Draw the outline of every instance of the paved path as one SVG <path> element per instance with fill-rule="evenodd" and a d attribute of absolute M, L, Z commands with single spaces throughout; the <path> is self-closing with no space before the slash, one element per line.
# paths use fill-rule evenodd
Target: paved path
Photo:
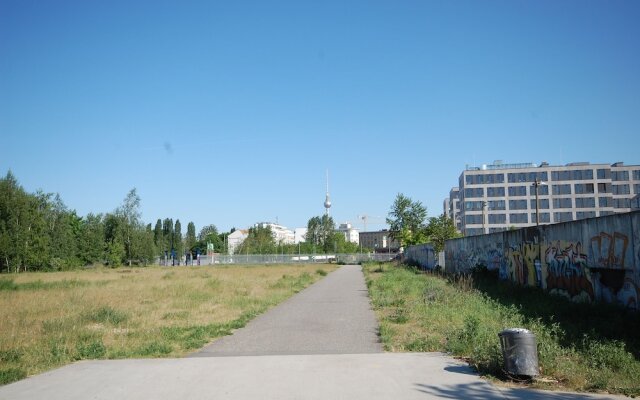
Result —
<path fill-rule="evenodd" d="M 368 293 L 361 267 L 356 265 L 343 266 L 320 281 L 304 290 L 277 307 L 258 317 L 230 336 L 222 338 L 191 356 L 198 357 L 265 355 L 343 354 L 357 354 L 383 352 L 377 336 L 378 323 L 369 303 Z"/>

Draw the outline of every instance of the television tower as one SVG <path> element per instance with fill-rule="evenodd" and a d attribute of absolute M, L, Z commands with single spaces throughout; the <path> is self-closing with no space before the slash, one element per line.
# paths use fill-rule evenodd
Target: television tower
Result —
<path fill-rule="evenodd" d="M 324 204 L 325 210 L 325 215 L 329 216 L 329 210 L 331 206 L 331 204 L 329 192 L 329 177 L 328 170 L 327 168 L 326 175 L 326 196 Z"/>

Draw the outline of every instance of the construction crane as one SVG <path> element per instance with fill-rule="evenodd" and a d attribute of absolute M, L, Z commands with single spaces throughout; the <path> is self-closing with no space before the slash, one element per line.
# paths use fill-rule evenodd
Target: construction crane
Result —
<path fill-rule="evenodd" d="M 361 215 L 358 215 L 358 219 L 363 221 L 363 232 L 367 232 L 367 223 L 371 222 L 372 223 L 382 223 L 386 222 L 382 217 L 376 216 L 372 216 L 365 214 Z"/>

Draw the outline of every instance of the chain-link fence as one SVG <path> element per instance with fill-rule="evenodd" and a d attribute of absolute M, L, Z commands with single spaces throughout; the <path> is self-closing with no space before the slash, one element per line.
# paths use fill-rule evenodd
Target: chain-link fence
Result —
<path fill-rule="evenodd" d="M 202 255 L 197 258 L 199 259 L 187 260 L 158 259 L 156 263 L 163 266 L 191 265 L 195 266 L 240 264 L 238 265 L 255 264 L 299 264 L 322 263 L 358 264 L 363 262 L 374 261 L 384 262 L 396 258 L 397 254 L 391 253 L 364 253 L 360 254 L 324 254 L 272 255 L 244 255 L 240 254 L 228 255 Z"/>

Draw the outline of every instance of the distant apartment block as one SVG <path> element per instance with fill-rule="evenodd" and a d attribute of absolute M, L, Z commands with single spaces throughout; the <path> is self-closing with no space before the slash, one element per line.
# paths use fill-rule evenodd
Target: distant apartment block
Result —
<path fill-rule="evenodd" d="M 350 242 L 358 244 L 359 242 L 359 231 L 352 226 L 351 223 L 346 223 L 340 224 L 337 230 L 339 232 L 343 233 L 347 242 Z"/>
<path fill-rule="evenodd" d="M 460 232 L 462 231 L 462 222 L 460 218 L 460 210 L 459 187 L 454 187 L 450 190 L 449 197 L 444 200 L 443 205 L 444 209 L 443 210 L 444 214 L 448 216 L 452 220 L 453 220 L 457 230 Z"/>
<path fill-rule="evenodd" d="M 400 246 L 398 241 L 390 237 L 390 232 L 386 229 L 381 231 L 365 232 L 359 232 L 359 242 L 362 248 L 372 249 L 376 252 L 395 252 L 399 250 Z"/>
<path fill-rule="evenodd" d="M 557 223 L 630 211 L 637 206 L 640 189 L 640 165 L 625 165 L 621 162 L 610 164 L 591 164 L 587 162 L 572 163 L 562 166 L 553 166 L 546 163 L 539 165 L 530 163 L 516 164 L 507 164 L 497 161 L 492 164 L 466 169 L 460 175 L 458 187 L 451 189 L 448 205 L 449 209 L 447 214 L 455 221 L 456 227 L 467 236 L 507 230 L 511 227 L 519 228 L 536 225 L 536 187 L 538 192 L 539 224 Z"/>

